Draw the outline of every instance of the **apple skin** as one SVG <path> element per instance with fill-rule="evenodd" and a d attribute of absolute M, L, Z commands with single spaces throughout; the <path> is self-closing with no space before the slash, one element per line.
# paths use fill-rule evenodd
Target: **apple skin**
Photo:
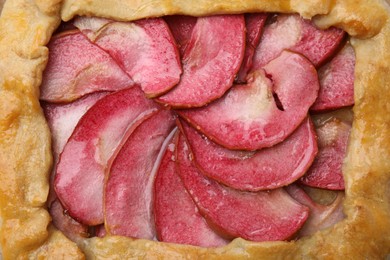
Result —
<path fill-rule="evenodd" d="M 311 62 L 301 55 L 288 51 L 283 51 L 280 56 L 273 60 L 261 69 L 253 72 L 250 76 L 246 85 L 235 85 L 226 95 L 205 107 L 194 109 L 177 110 L 179 115 L 213 141 L 227 148 L 237 150 L 247 150 L 252 151 L 276 145 L 286 139 L 303 121 L 307 116 L 309 109 L 318 96 L 319 85 L 317 73 Z"/>
<path fill-rule="evenodd" d="M 179 50 L 181 57 L 184 55 L 187 44 L 191 37 L 192 32 L 197 20 L 197 17 L 181 15 L 170 15 L 172 16 L 167 16 L 163 17 L 165 21 L 168 25 L 172 33 L 172 34 L 176 41 L 177 46 Z"/>
<path fill-rule="evenodd" d="M 43 74 L 40 99 L 49 102 L 71 102 L 87 94 L 98 91 L 115 91 L 130 87 L 134 85 L 134 83 L 109 55 L 91 42 L 77 30 L 71 30 L 52 37 L 48 45 L 49 51 L 49 58 L 47 66 Z"/>
<path fill-rule="evenodd" d="M 176 153 L 177 171 L 185 187 L 197 206 L 200 212 L 211 226 L 220 233 L 227 237 L 233 238 L 238 237 L 253 241 L 268 241 L 285 240 L 291 238 L 302 226 L 305 222 L 309 214 L 309 208 L 298 203 L 293 199 L 282 189 L 276 189 L 268 191 L 250 192 L 245 192 L 232 189 L 224 186 L 202 175 L 193 164 L 193 159 L 190 154 L 189 148 L 181 134 L 178 141 Z"/>
<path fill-rule="evenodd" d="M 85 224 L 94 226 L 103 223 L 103 190 L 105 171 L 108 162 L 118 145 L 120 145 L 127 132 L 138 119 L 155 111 L 161 108 L 151 100 L 146 99 L 139 87 L 135 87 L 116 92 L 106 96 L 95 103 L 79 121 L 60 156 L 56 171 L 54 182 L 54 187 L 58 197 L 64 207 L 73 218 Z"/>
<path fill-rule="evenodd" d="M 198 18 L 192 32 L 191 37 L 187 44 L 182 58 L 183 72 L 180 82 L 176 87 L 164 95 L 156 99 L 156 101 L 170 107 L 178 108 L 201 107 L 222 96 L 232 85 L 234 79 L 241 65 L 244 56 L 245 44 L 245 21 L 243 15 L 217 15 L 215 16 Z"/>
<path fill-rule="evenodd" d="M 206 176 L 232 188 L 242 190 L 253 191 L 273 189 L 285 186 L 295 181 L 304 175 L 312 163 L 318 151 L 315 131 L 310 119 L 308 117 L 286 140 L 272 147 L 259 150 L 254 152 L 229 150 L 213 142 L 200 134 L 186 123 L 182 120 L 181 127 L 181 131 L 184 135 L 188 143 L 196 166 Z"/>
<path fill-rule="evenodd" d="M 186 190 L 182 182 L 176 172 L 175 153 L 175 147 L 177 142 L 178 134 L 177 132 L 166 148 L 157 173 L 154 185 L 154 213 L 157 238 L 160 241 L 206 247 L 216 247 L 226 245 L 228 241 L 216 234 L 208 225 L 197 209 L 196 205 Z"/>

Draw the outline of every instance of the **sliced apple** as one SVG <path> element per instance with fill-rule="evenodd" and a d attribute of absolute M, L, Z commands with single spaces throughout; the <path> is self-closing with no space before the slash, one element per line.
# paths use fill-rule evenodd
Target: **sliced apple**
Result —
<path fill-rule="evenodd" d="M 155 235 L 152 210 L 153 206 L 152 202 L 153 198 L 153 185 L 156 171 L 162 156 L 158 156 L 164 141 L 172 130 L 175 124 L 175 118 L 171 112 L 167 110 L 160 110 L 144 121 L 132 132 L 114 159 L 108 171 L 108 176 L 105 183 L 104 198 L 104 206 L 105 226 L 108 234 L 125 236 L 138 238 L 153 239 Z"/>
<path fill-rule="evenodd" d="M 115 149 L 120 143 L 128 128 L 139 118 L 160 108 L 154 102 L 145 98 L 143 92 L 137 87 L 127 89 L 110 94 L 96 102 L 80 120 L 64 148 L 57 166 L 54 184 L 55 190 L 64 207 L 72 217 L 85 224 L 90 225 L 97 225 L 103 222 L 103 204 L 102 206 L 103 194 L 104 174 L 107 163 Z"/>
<path fill-rule="evenodd" d="M 343 219 L 345 216 L 343 212 L 343 205 L 344 195 L 342 192 L 338 192 L 336 197 L 332 203 L 328 205 L 322 205 L 315 202 L 308 196 L 304 190 L 297 185 L 293 184 L 286 187 L 286 191 L 297 201 L 302 204 L 310 208 L 310 215 L 306 222 L 298 234 L 298 237 L 308 236 L 313 234 L 316 232 L 334 225 Z"/>
<path fill-rule="evenodd" d="M 160 241 L 206 247 L 214 247 L 226 245 L 228 241 L 222 238 L 213 231 L 207 224 L 204 219 L 200 214 L 193 200 L 186 190 L 182 182 L 176 172 L 175 159 L 175 147 L 178 135 L 177 134 L 167 147 L 165 151 L 157 173 L 154 188 L 154 210 L 156 231 L 158 240 Z"/>
<path fill-rule="evenodd" d="M 301 178 L 301 182 L 309 186 L 333 190 L 344 190 L 344 181 L 342 171 L 342 166 L 346 153 L 351 125 L 336 118 L 334 118 L 321 125 L 316 128 L 318 137 L 319 152 L 308 172 Z"/>
<path fill-rule="evenodd" d="M 181 134 L 178 141 L 176 158 L 177 162 L 177 169 L 185 187 L 195 202 L 200 212 L 207 220 L 209 224 L 230 238 L 240 237 L 253 241 L 269 241 L 289 239 L 297 232 L 307 219 L 309 212 L 308 208 L 298 203 L 294 200 L 282 189 L 275 189 L 270 191 L 250 192 L 244 192 L 225 187 L 210 179 L 202 175 L 193 164 L 193 159 L 184 138 Z"/>
<path fill-rule="evenodd" d="M 348 42 L 339 53 L 328 63 L 321 67 L 318 71 L 320 82 L 320 89 L 318 97 L 316 101 L 311 108 L 312 111 L 321 111 L 339 108 L 354 105 L 354 82 L 355 60 L 355 55 L 353 47 Z"/>
<path fill-rule="evenodd" d="M 268 16 L 267 14 L 259 13 L 255 13 L 253 14 L 245 14 L 246 34 L 246 44 L 244 57 L 239 71 L 235 80 L 235 83 L 246 83 L 246 78 L 248 73 L 252 67 L 254 53 L 260 41 L 260 40 L 264 25 Z"/>
<path fill-rule="evenodd" d="M 273 22 L 271 22 L 265 26 L 263 35 L 254 57 L 253 65 L 253 69 L 257 69 L 262 67 L 270 61 L 278 56 L 282 51 L 286 49 L 300 53 L 306 57 L 317 67 L 321 65 L 335 53 L 343 40 L 345 33 L 343 30 L 332 27 L 325 30 L 321 30 L 315 27 L 311 21 L 304 19 L 298 15 L 288 15 L 280 14 L 272 18 Z"/>
<path fill-rule="evenodd" d="M 278 188 L 289 184 L 295 181 L 304 175 L 312 163 L 317 153 L 317 147 L 316 136 L 313 125 L 309 119 L 306 119 L 296 131 L 284 141 L 272 147 L 253 152 L 245 151 L 236 151 L 227 149 L 213 142 L 206 137 L 202 137 L 199 133 L 183 121 L 181 128 L 193 155 L 194 162 L 200 171 L 207 176 L 230 187 L 241 190 L 254 191 Z"/>
<path fill-rule="evenodd" d="M 93 44 L 83 35 L 77 30 L 72 30 L 57 35 L 52 38 L 48 45 L 49 51 L 49 60 L 43 75 L 41 87 L 41 100 L 53 102 L 67 102 L 75 100 L 86 94 L 97 91 L 114 91 L 126 88 L 134 85 L 134 82 L 128 77 L 108 54 Z"/>
<path fill-rule="evenodd" d="M 157 99 L 157 101 L 173 107 L 200 107 L 220 97 L 231 87 L 236 74 L 240 67 L 244 55 L 245 41 L 245 23 L 243 15 L 219 15 L 221 16 L 202 17 L 198 18 L 186 47 L 182 60 L 183 66 L 183 74 L 180 82 L 176 87 L 166 94 Z"/>
<path fill-rule="evenodd" d="M 197 20 L 197 18 L 192 16 L 178 15 L 174 15 L 170 16 L 165 16 L 164 19 L 167 23 L 175 39 L 182 57 L 185 52 L 185 49 L 189 40 L 190 40 L 192 32 Z"/>
<path fill-rule="evenodd" d="M 272 146 L 282 141 L 294 131 L 306 117 L 309 109 L 316 99 L 319 87 L 317 74 L 315 69 L 309 61 L 301 55 L 284 50 L 281 55 L 259 70 L 252 73 L 248 80 L 248 85 L 236 85 L 222 98 L 203 108 L 182 110 L 177 113 L 212 140 L 229 149 L 254 150 Z M 276 101 L 273 96 L 277 96 Z"/>
<path fill-rule="evenodd" d="M 178 83 L 182 72 L 178 50 L 174 39 L 167 25 L 162 18 L 145 19 L 132 22 L 109 22 L 104 19 L 94 18 L 89 23 L 84 20 L 89 18 L 82 18 L 82 20 L 76 20 L 74 24 L 82 30 L 90 40 L 109 53 L 114 59 L 136 83 L 140 85 L 147 97 L 156 97 L 166 92 Z M 98 30 L 99 25 L 103 25 Z"/>

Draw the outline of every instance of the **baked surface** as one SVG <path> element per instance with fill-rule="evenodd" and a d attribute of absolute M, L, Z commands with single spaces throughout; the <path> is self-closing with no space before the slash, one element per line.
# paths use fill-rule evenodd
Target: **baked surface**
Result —
<path fill-rule="evenodd" d="M 277 0 L 271 1 L 243 0 L 218 0 L 214 1 L 170 0 L 155 1 L 135 0 L 37 0 L 6 0 L 0 20 L 0 207 L 1 214 L 0 231 L 1 246 L 4 259 L 31 258 L 64 258 L 68 259 L 107 258 L 122 259 L 131 257 L 151 259 L 165 257 L 176 258 L 217 258 L 226 259 L 240 257 L 261 259 L 278 258 L 333 258 L 342 256 L 355 259 L 368 258 L 385 258 L 390 252 L 390 106 L 388 102 L 390 96 L 390 8 L 385 0 L 337 0 L 334 4 L 326 0 Z M 50 224 L 50 217 L 45 207 L 48 191 L 48 177 L 52 162 L 50 143 L 50 133 L 38 100 L 41 77 L 49 55 L 46 45 L 61 19 L 68 20 L 77 15 L 92 15 L 124 20 L 128 20 L 172 14 L 185 14 L 198 16 L 223 13 L 262 12 L 297 12 L 307 18 L 313 18 L 320 27 L 338 26 L 348 32 L 356 54 L 354 119 L 350 142 L 343 169 L 346 186 L 346 196 L 344 208 L 346 219 L 331 228 L 318 232 L 313 236 L 296 241 L 256 243 L 237 239 L 222 248 L 211 249 L 118 237 L 94 238 L 86 239 L 77 245 L 69 240 Z"/>

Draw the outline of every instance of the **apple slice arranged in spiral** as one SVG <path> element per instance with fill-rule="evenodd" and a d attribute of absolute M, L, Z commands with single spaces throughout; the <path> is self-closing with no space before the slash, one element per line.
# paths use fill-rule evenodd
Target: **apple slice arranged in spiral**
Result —
<path fill-rule="evenodd" d="M 66 102 L 73 101 L 86 94 L 98 91 L 114 91 L 126 88 L 134 85 L 134 82 L 128 77 L 108 54 L 93 44 L 83 35 L 77 30 L 72 30 L 57 35 L 52 38 L 48 45 L 49 51 L 49 60 L 43 75 L 41 87 L 41 100 L 53 102 Z"/>
<path fill-rule="evenodd" d="M 344 38 L 345 34 L 343 30 L 332 27 L 326 30 L 321 30 L 315 27 L 311 21 L 305 20 L 298 15 L 288 15 L 280 14 L 272 18 L 273 22 L 271 22 L 265 26 L 263 35 L 254 57 L 253 65 L 253 69 L 257 69 L 262 67 L 270 61 L 278 56 L 282 51 L 287 49 L 301 54 L 308 58 L 316 67 L 320 66 L 336 52 Z"/>
<path fill-rule="evenodd" d="M 108 233 L 112 235 L 120 235 L 139 238 L 153 239 L 155 235 L 152 210 L 153 186 L 156 171 L 161 158 L 157 159 L 164 141 L 175 126 L 175 116 L 168 110 L 159 110 L 148 117 L 138 126 L 134 129 L 118 152 L 113 158 L 112 162 L 108 169 L 107 179 L 105 183 L 104 196 L 104 206 L 105 226 Z"/>
<path fill-rule="evenodd" d="M 184 55 L 187 44 L 191 37 L 192 32 L 197 20 L 197 17 L 180 15 L 174 15 L 170 16 L 165 16 L 164 19 L 167 23 L 175 39 L 178 46 L 181 57 Z"/>
<path fill-rule="evenodd" d="M 193 200 L 186 190 L 182 182 L 176 172 L 175 153 L 175 147 L 177 143 L 178 134 L 176 134 L 168 145 L 165 151 L 158 170 L 154 186 L 154 210 L 156 231 L 158 240 L 160 241 L 192 245 L 206 247 L 212 247 L 223 246 L 229 242 L 222 238 L 213 231 L 207 224 L 199 212 Z"/>
<path fill-rule="evenodd" d="M 76 19 L 74 23 L 89 39 L 111 55 L 114 59 L 135 82 L 140 85 L 147 97 L 156 97 L 166 92 L 173 87 L 179 82 L 182 71 L 178 52 L 175 41 L 167 25 L 162 18 L 145 19 L 132 22 L 111 22 L 104 19 L 94 18 L 89 21 L 85 21 L 86 17 L 81 17 Z"/>
<path fill-rule="evenodd" d="M 318 97 L 316 101 L 311 108 L 312 111 L 321 111 L 340 108 L 346 106 L 350 106 L 354 104 L 354 82 L 355 60 L 355 55 L 353 47 L 348 42 L 343 48 L 331 61 L 320 68 L 318 72 L 320 83 L 320 89 Z"/>
<path fill-rule="evenodd" d="M 284 50 L 281 55 L 259 70 L 252 73 L 247 85 L 235 85 L 225 96 L 203 108 L 191 109 L 178 111 L 179 115 L 183 117 L 191 124 L 212 140 L 229 149 L 254 150 L 272 146 L 282 141 L 294 131 L 306 117 L 309 109 L 317 97 L 319 86 L 316 70 L 310 62 L 301 55 Z"/>
<path fill-rule="evenodd" d="M 269 191 L 249 192 L 238 191 L 224 186 L 202 175 L 194 165 L 190 152 L 183 135 L 180 135 L 177 146 L 176 156 L 178 173 L 182 180 L 184 185 L 196 204 L 200 212 L 206 219 L 211 226 L 227 236 L 232 238 L 239 237 L 250 240 L 255 241 L 285 240 L 293 236 L 300 228 L 304 223 L 308 216 L 309 212 L 308 208 L 298 203 L 289 196 L 282 188 Z"/>
<path fill-rule="evenodd" d="M 303 176 L 313 161 L 317 152 L 317 148 L 316 135 L 310 119 L 306 119 L 296 131 L 284 141 L 272 147 L 253 152 L 245 151 L 236 151 L 227 149 L 203 137 L 194 129 L 184 122 L 182 122 L 181 127 L 182 132 L 185 136 L 193 157 L 194 162 L 200 171 L 207 176 L 230 187 L 241 190 L 256 191 L 260 190 L 273 189 L 287 185 L 293 182 Z"/>
<path fill-rule="evenodd" d="M 339 192 L 333 202 L 328 205 L 322 205 L 315 202 L 307 195 L 305 191 L 296 184 L 292 184 L 285 188 L 288 193 L 297 201 L 302 204 L 310 208 L 310 215 L 303 227 L 299 230 L 298 237 L 308 236 L 318 231 L 332 226 L 340 221 L 345 217 L 343 211 L 343 204 L 344 194 L 341 192 Z"/>
<path fill-rule="evenodd" d="M 176 87 L 166 94 L 158 98 L 157 101 L 172 107 L 200 107 L 222 96 L 232 85 L 234 78 L 240 67 L 244 55 L 245 41 L 245 23 L 243 15 L 219 15 L 221 16 L 203 17 L 198 18 L 186 47 L 182 60 L 183 68 L 183 74 L 179 83 Z"/>
<path fill-rule="evenodd" d="M 105 169 L 108 161 L 116 147 L 119 145 L 127 130 L 135 120 L 145 114 L 151 113 L 159 108 L 153 101 L 145 99 L 142 91 L 137 87 L 127 89 L 110 94 L 96 102 L 80 120 L 64 148 L 58 163 L 55 176 L 54 187 L 59 199 L 72 217 L 85 224 L 90 225 L 96 225 L 103 222 L 103 189 Z"/>
<path fill-rule="evenodd" d="M 246 34 L 246 44 L 244 57 L 239 71 L 235 80 L 235 83 L 245 83 L 247 75 L 251 68 L 252 68 L 253 58 L 256 49 L 260 41 L 264 25 L 267 19 L 268 14 L 262 13 L 256 13 L 254 14 L 245 14 Z"/>

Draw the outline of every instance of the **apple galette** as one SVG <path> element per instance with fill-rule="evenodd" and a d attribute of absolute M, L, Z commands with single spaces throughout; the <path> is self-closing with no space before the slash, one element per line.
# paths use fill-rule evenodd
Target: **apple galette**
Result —
<path fill-rule="evenodd" d="M 27 258 L 148 258 L 332 258 L 344 256 L 355 258 L 383 258 L 390 253 L 390 119 L 387 99 L 390 95 L 390 6 L 384 1 L 361 2 L 342 1 L 332 4 L 326 1 L 261 2 L 257 1 L 159 1 L 45 1 L 7 0 L 0 20 L 1 50 L 0 169 L 1 248 L 4 259 Z"/>

